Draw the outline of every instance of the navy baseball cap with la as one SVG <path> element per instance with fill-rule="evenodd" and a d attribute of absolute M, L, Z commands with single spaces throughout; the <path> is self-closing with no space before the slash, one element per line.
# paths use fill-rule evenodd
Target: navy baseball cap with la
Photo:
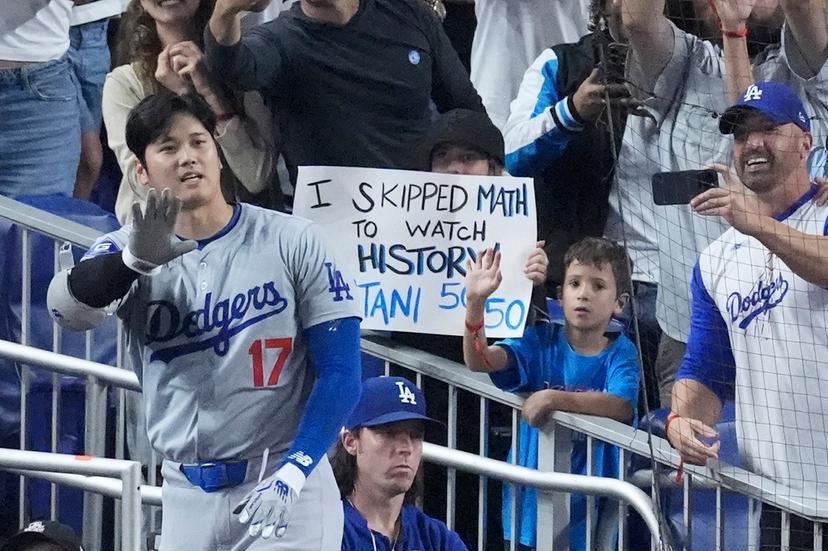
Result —
<path fill-rule="evenodd" d="M 732 134 L 742 122 L 745 116 L 753 112 L 760 112 L 777 125 L 794 124 L 806 132 L 811 132 L 810 119 L 806 112 L 802 102 L 793 89 L 782 83 L 766 81 L 755 83 L 748 88 L 736 104 L 727 109 L 720 120 L 719 127 L 722 134 Z"/>
<path fill-rule="evenodd" d="M 425 399 L 422 391 L 407 379 L 400 377 L 372 377 L 363 382 L 361 399 L 349 418 L 345 426 L 348 431 L 363 427 L 370 427 L 407 420 L 420 420 L 442 426 L 440 422 L 427 416 Z"/>
<path fill-rule="evenodd" d="M 57 522 L 43 520 L 32 522 L 19 532 L 13 536 L 1 547 L 0 551 L 24 551 L 37 543 L 51 543 L 66 551 L 83 551 L 80 539 L 71 528 Z"/>

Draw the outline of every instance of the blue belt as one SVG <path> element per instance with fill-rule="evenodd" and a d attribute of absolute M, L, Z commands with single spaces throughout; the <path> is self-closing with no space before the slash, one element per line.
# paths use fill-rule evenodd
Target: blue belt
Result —
<path fill-rule="evenodd" d="M 214 492 L 229 487 L 236 486 L 243 483 L 246 476 L 248 462 L 245 460 L 233 462 L 213 462 L 191 465 L 181 464 L 180 469 L 190 483 L 201 488 L 208 493 Z"/>

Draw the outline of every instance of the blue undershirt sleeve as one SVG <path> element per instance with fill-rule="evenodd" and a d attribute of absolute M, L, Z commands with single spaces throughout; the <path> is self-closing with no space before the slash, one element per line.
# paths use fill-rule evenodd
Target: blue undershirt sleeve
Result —
<path fill-rule="evenodd" d="M 691 284 L 692 302 L 691 327 L 685 355 L 677 374 L 676 380 L 689 379 L 697 381 L 710 389 L 722 402 L 727 398 L 735 383 L 735 362 L 730 342 L 729 334 L 723 317 L 704 284 L 698 262 L 694 268 Z"/>
<path fill-rule="evenodd" d="M 286 461 L 294 464 L 307 476 L 335 441 L 348 416 L 359 401 L 361 391 L 360 368 L 360 319 L 355 317 L 336 319 L 313 326 L 304 331 L 309 357 L 309 365 L 315 370 L 317 377 L 308 400 L 293 444 L 286 456 Z"/>

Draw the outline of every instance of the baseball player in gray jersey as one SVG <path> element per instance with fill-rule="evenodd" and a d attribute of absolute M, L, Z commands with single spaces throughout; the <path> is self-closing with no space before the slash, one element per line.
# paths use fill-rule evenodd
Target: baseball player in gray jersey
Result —
<path fill-rule="evenodd" d="M 89 329 L 113 311 L 124 320 L 129 355 L 142 386 L 149 440 L 164 459 L 162 551 L 276 549 L 295 551 L 341 549 L 342 513 L 337 488 L 325 455 L 359 396 L 359 315 L 349 286 L 333 260 L 333 255 L 310 221 L 243 204 L 227 204 L 219 188 L 220 161 L 212 135 L 216 119 L 199 98 L 161 93 L 143 100 L 131 113 L 126 128 L 126 142 L 137 158 L 137 176 L 150 188 L 144 213 L 135 204 L 133 224 L 100 238 L 76 267 L 56 274 L 49 288 L 48 305 L 57 322 L 70 329 Z"/>

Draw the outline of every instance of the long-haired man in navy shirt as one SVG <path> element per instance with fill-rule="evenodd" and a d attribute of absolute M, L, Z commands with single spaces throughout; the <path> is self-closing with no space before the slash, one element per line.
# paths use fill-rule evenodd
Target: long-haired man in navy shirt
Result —
<path fill-rule="evenodd" d="M 427 416 L 424 394 L 412 383 L 403 377 L 376 377 L 364 381 L 361 399 L 346 425 L 332 461 L 334 472 L 342 496 L 345 518 L 342 551 L 467 551 L 467 547 L 456 533 L 448 529 L 444 523 L 428 516 L 413 505 L 412 487 L 419 472 L 422 458 L 422 446 L 426 423 L 438 423 Z"/>

